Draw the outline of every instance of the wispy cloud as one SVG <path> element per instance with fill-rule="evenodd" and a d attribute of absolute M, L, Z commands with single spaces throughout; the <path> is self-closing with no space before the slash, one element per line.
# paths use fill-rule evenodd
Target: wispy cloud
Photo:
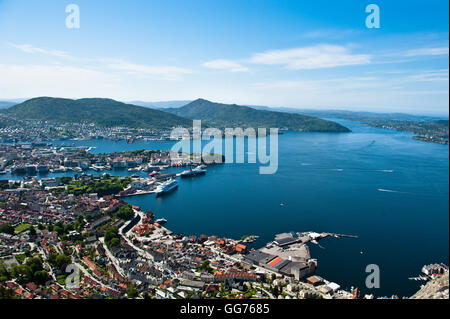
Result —
<path fill-rule="evenodd" d="M 437 47 L 433 48 L 422 48 L 410 50 L 406 52 L 405 56 L 409 57 L 420 56 L 431 56 L 448 55 L 449 53 L 449 48 L 447 47 Z"/>
<path fill-rule="evenodd" d="M 312 69 L 329 68 L 356 65 L 369 64 L 371 61 L 371 56 L 366 54 L 353 54 L 347 47 L 336 45 L 331 45 L 326 44 L 322 45 L 319 45 L 307 47 L 283 50 L 274 50 L 255 54 L 250 60 L 251 63 L 267 65 L 283 65 L 290 69 L 298 70 L 299 69 Z"/>
<path fill-rule="evenodd" d="M 428 70 L 416 73 L 405 78 L 405 81 L 424 82 L 436 82 L 449 81 L 449 69 L 441 69 L 439 70 Z"/>
<path fill-rule="evenodd" d="M 28 44 L 15 44 L 9 43 L 8 45 L 29 54 L 40 54 L 63 58 L 72 62 L 82 62 L 84 66 L 89 65 L 94 69 L 108 69 L 118 71 L 120 71 L 139 76 L 149 76 L 158 77 L 159 79 L 178 80 L 184 75 L 193 73 L 193 71 L 189 69 L 176 66 L 164 65 L 150 65 L 138 64 L 128 61 L 112 58 L 101 58 L 97 59 L 91 58 L 84 58 L 74 57 L 70 55 L 65 51 L 45 49 Z M 61 64 L 57 61 L 53 61 L 52 64 Z"/>
<path fill-rule="evenodd" d="M 123 89 L 124 83 L 120 83 L 120 77 L 100 71 L 81 67 L 53 65 L 11 65 L 0 64 L 0 92 L 6 92 L 10 97 L 25 96 L 33 97 L 36 96 L 53 96 L 76 97 L 92 97 L 101 96 L 110 97 Z"/>
<path fill-rule="evenodd" d="M 155 76 L 160 77 L 165 79 L 176 80 L 181 79 L 183 75 L 189 74 L 193 73 L 193 70 L 185 68 L 174 66 L 166 66 L 162 65 L 158 66 L 138 64 L 126 61 L 120 60 L 108 60 L 111 62 L 106 65 L 107 68 L 114 70 L 123 71 L 132 74 L 143 76 Z"/>
<path fill-rule="evenodd" d="M 246 72 L 250 69 L 234 61 L 222 59 L 218 59 L 216 60 L 208 61 L 204 63 L 203 64 L 204 67 L 212 69 L 227 70 L 231 72 Z"/>
<path fill-rule="evenodd" d="M 308 39 L 327 39 L 323 41 L 328 41 L 331 39 L 337 39 L 352 36 L 357 35 L 361 33 L 361 31 L 354 29 L 319 29 L 315 30 L 312 30 L 307 32 L 300 35 L 300 37 Z"/>
<path fill-rule="evenodd" d="M 33 46 L 29 44 L 17 44 L 9 43 L 9 46 L 13 47 L 22 51 L 23 52 L 31 54 L 41 54 L 59 57 L 65 58 L 69 58 L 70 57 L 68 53 L 63 51 L 55 50 L 50 50 L 37 47 Z"/>
<path fill-rule="evenodd" d="M 347 77 L 343 78 L 337 78 L 321 80 L 291 80 L 285 81 L 263 82 L 254 83 L 252 86 L 257 89 L 300 89 L 318 91 L 322 91 L 326 87 L 336 89 L 338 90 L 347 89 L 374 88 L 379 86 L 378 79 L 377 77 Z"/>

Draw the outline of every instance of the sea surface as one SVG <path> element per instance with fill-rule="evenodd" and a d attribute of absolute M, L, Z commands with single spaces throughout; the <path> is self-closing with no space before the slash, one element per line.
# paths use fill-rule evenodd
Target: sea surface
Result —
<path fill-rule="evenodd" d="M 372 293 L 376 296 L 410 296 L 419 289 L 421 283 L 407 279 L 419 275 L 423 264 L 449 262 L 449 146 L 413 140 L 409 133 L 373 128 L 354 122 L 335 120 L 351 129 L 353 133 L 301 133 L 287 132 L 279 137 L 279 168 L 275 175 L 259 175 L 259 164 L 227 164 L 209 167 L 206 176 L 180 180 L 178 190 L 161 198 L 149 195 L 126 198 L 130 203 L 155 212 L 156 216 L 168 219 L 167 227 L 177 233 L 215 235 L 238 239 L 243 235 L 255 234 L 261 236 L 253 247 L 261 247 L 273 239 L 275 234 L 290 231 L 310 231 L 357 235 L 359 239 L 345 238 L 328 238 L 321 241 L 319 246 L 310 244 L 312 257 L 318 259 L 317 274 L 346 288 L 359 287 L 363 293 Z M 174 141 L 137 142 L 133 144 L 103 140 L 73 141 L 77 145 L 97 147 L 92 151 L 96 153 L 141 149 L 170 149 Z M 366 289 L 366 266 L 370 264 L 377 264 L 380 270 L 380 289 Z M 128 171 L 114 171 L 114 175 L 129 175 Z M 15 178 L 7 175 L 0 178 Z"/>

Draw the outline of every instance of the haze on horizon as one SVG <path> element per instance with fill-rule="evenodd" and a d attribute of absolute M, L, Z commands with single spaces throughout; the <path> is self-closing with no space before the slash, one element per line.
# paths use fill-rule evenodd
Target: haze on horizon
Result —
<path fill-rule="evenodd" d="M 104 97 L 124 101 L 162 101 L 206 99 L 223 103 L 307 109 L 327 109 L 448 115 L 449 83 L 448 2 L 432 0 L 425 3 L 417 0 L 399 3 L 384 0 L 374 1 L 380 8 L 381 25 L 380 29 L 369 29 L 365 26 L 367 1 L 346 0 L 337 3 L 321 0 L 314 3 L 296 1 L 282 2 L 274 0 L 256 1 L 214 1 L 200 0 L 188 3 L 180 0 L 160 1 L 128 1 L 126 7 L 119 1 L 72 1 L 80 7 L 80 29 L 68 29 L 65 23 L 67 2 L 53 2 L 0 0 L 0 100 L 44 96 L 71 98 Z"/>

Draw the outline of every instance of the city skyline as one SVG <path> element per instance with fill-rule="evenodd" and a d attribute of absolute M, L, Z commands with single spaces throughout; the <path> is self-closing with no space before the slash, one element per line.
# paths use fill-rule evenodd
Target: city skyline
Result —
<path fill-rule="evenodd" d="M 343 109 L 363 111 L 397 112 L 448 115 L 449 78 L 448 59 L 448 2 L 434 1 L 424 4 L 414 0 L 404 4 L 375 1 L 380 9 L 381 25 L 379 29 L 368 29 L 365 24 L 368 14 L 365 10 L 369 2 L 344 1 L 338 4 L 321 1 L 312 3 L 266 1 L 262 3 L 230 1 L 224 3 L 201 1 L 190 3 L 175 0 L 169 3 L 129 1 L 125 8 L 117 1 L 75 2 L 0 1 L 0 75 L 0 99 L 8 99 L 50 96 L 70 98 L 105 97 L 125 101 L 141 100 L 146 101 L 191 100 L 202 98 L 225 103 L 318 109 Z M 66 6 L 72 3 L 80 7 L 80 29 L 69 29 L 66 25 Z"/>

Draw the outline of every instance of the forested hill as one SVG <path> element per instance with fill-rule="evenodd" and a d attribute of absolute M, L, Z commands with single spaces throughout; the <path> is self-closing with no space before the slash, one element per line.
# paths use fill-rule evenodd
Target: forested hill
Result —
<path fill-rule="evenodd" d="M 110 127 L 117 126 L 122 126 L 136 128 L 169 128 L 177 126 L 182 126 L 187 127 L 192 126 L 192 121 L 169 113 L 148 108 L 120 102 L 110 99 L 94 98 L 74 100 L 68 99 L 45 97 L 40 97 L 25 101 L 6 110 L 6 113 L 17 118 L 67 122 L 83 122 L 94 123 L 100 126 Z"/>
<path fill-rule="evenodd" d="M 211 102 L 203 99 L 199 99 L 179 108 L 169 108 L 164 110 L 166 111 L 185 118 L 202 120 L 210 126 L 221 128 L 227 127 L 280 128 L 284 128 L 295 131 L 316 132 L 349 132 L 349 129 L 337 123 L 305 115 L 254 109 L 250 107 L 233 104 L 223 104 Z"/>

